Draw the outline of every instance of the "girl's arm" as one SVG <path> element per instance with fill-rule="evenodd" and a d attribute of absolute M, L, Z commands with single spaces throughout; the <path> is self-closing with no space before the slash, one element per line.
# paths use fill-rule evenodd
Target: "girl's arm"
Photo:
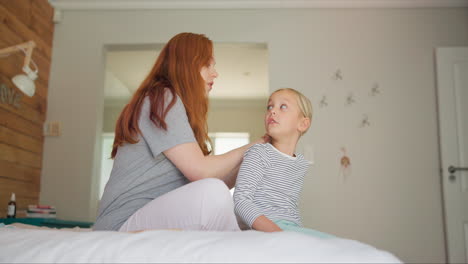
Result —
<path fill-rule="evenodd" d="M 262 147 L 258 146 L 250 149 L 246 154 L 244 160 L 241 165 L 240 168 L 233 198 L 234 200 L 235 213 L 240 216 L 244 222 L 255 230 L 267 232 L 281 231 L 281 229 L 273 222 L 265 216 L 263 210 L 257 207 L 255 200 L 255 194 L 260 187 L 264 184 L 265 168 L 269 166 L 265 160 L 265 154 Z"/>

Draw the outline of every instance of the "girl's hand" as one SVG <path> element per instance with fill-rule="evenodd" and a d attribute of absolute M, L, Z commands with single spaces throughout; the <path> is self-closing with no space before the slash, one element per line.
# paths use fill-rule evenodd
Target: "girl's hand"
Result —
<path fill-rule="evenodd" d="M 276 224 L 264 215 L 260 215 L 262 216 L 257 217 L 253 223 L 252 228 L 259 231 L 268 232 L 275 232 L 282 231 L 282 229 Z"/>

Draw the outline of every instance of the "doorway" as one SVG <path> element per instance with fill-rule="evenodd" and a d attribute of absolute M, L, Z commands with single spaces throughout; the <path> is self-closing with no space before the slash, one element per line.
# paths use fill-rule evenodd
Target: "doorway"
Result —
<path fill-rule="evenodd" d="M 447 257 L 449 263 L 468 263 L 468 47 L 461 48 L 440 48 L 436 50 L 438 106 L 439 122 L 439 139 L 441 154 L 441 178 L 443 194 Z"/>
<path fill-rule="evenodd" d="M 228 151 L 237 145 L 226 139 L 228 135 L 236 135 L 236 140 L 248 143 L 261 137 L 264 133 L 263 116 L 265 111 L 269 91 L 268 76 L 268 51 L 266 43 L 214 43 L 214 51 L 216 59 L 216 68 L 219 75 L 209 96 L 210 98 L 208 118 L 209 134 L 223 139 L 217 141 L 217 150 Z M 102 195 L 102 191 L 111 171 L 113 161 L 109 159 L 111 148 L 108 143 L 113 139 L 114 128 L 121 111 L 150 70 L 163 47 L 164 43 L 159 44 L 131 45 L 110 45 L 106 47 L 106 53 L 103 125 L 102 137 L 108 140 L 102 140 L 102 150 L 101 168 L 108 168 L 101 170 L 99 200 Z"/>

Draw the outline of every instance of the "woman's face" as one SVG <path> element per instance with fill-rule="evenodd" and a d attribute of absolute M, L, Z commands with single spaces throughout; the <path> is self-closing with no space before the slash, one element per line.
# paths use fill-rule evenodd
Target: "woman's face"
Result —
<path fill-rule="evenodd" d="M 218 77 L 218 74 L 215 68 L 215 64 L 216 64 L 214 57 L 212 57 L 209 62 L 209 64 L 202 67 L 200 71 L 200 73 L 205 83 L 206 94 L 208 94 L 212 89 L 214 83 L 214 79 Z"/>

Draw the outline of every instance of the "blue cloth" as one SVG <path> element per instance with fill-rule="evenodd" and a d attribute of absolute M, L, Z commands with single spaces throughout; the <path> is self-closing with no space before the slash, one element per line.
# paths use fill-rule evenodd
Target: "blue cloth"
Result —
<path fill-rule="evenodd" d="M 290 231 L 297 232 L 316 237 L 321 238 L 327 239 L 328 238 L 335 238 L 335 236 L 312 229 L 300 227 L 300 226 L 293 222 L 285 220 L 277 220 L 273 222 L 278 225 L 282 230 L 286 231 Z"/>
<path fill-rule="evenodd" d="M 15 226 L 9 225 L 5 225 L 4 223 L 0 223 L 0 228 L 17 228 Z"/>

